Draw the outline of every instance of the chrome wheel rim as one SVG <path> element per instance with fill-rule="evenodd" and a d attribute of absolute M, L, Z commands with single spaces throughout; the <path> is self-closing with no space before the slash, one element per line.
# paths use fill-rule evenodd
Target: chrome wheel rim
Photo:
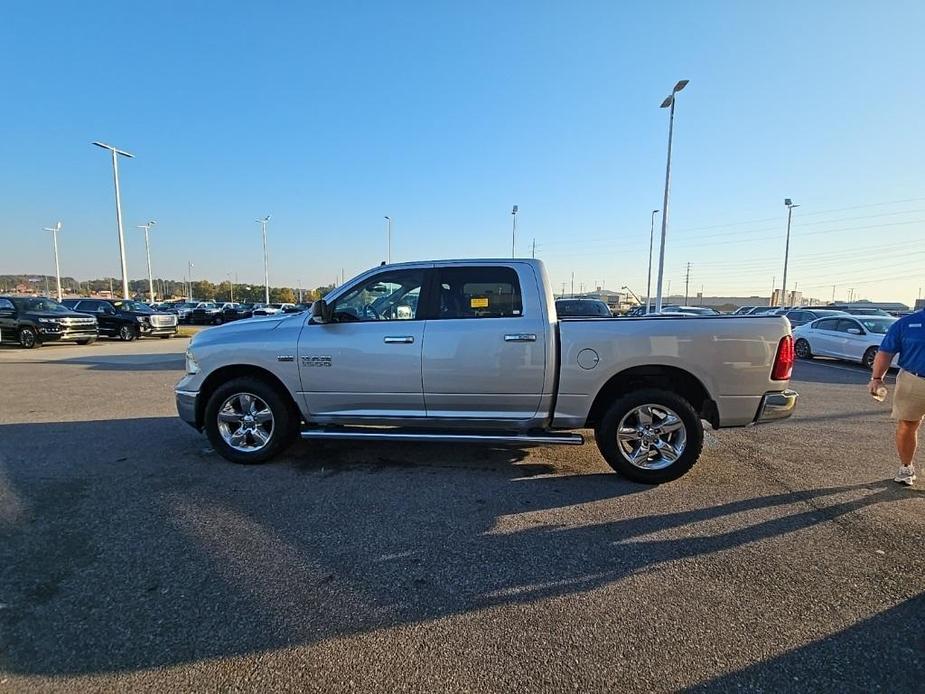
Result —
<path fill-rule="evenodd" d="M 684 452 L 687 441 L 686 427 L 680 417 L 670 408 L 656 404 L 645 404 L 633 408 L 620 420 L 617 430 L 617 443 L 623 457 L 633 466 L 646 470 L 656 470 L 663 469 L 675 463 Z"/>
<path fill-rule="evenodd" d="M 30 347 L 34 345 L 35 341 L 35 337 L 34 333 L 30 330 L 24 330 L 20 332 L 20 342 L 23 347 Z"/>
<path fill-rule="evenodd" d="M 252 393 L 237 393 L 227 398 L 219 409 L 217 416 L 219 433 L 226 444 L 235 450 L 243 452 L 256 452 L 267 446 L 274 432 L 275 422 L 272 412 L 265 401 Z"/>
<path fill-rule="evenodd" d="M 131 332 L 128 326 L 123 326 L 120 330 L 119 336 L 121 340 L 126 341 L 130 340 Z"/>

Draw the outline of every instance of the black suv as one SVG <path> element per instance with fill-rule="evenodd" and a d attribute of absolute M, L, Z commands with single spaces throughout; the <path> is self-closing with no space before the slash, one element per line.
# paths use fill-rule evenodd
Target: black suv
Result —
<path fill-rule="evenodd" d="M 69 307 L 50 299 L 42 297 L 0 297 L 0 342 L 16 344 L 28 349 L 40 347 L 43 343 L 57 341 L 72 341 L 81 344 L 89 344 L 95 341 L 98 335 L 97 320 L 92 316 L 72 311 Z"/>
<path fill-rule="evenodd" d="M 169 313 L 155 311 L 145 303 L 129 300 L 79 299 L 66 299 L 62 303 L 72 309 L 96 316 L 99 324 L 99 332 L 100 336 L 116 337 L 124 341 L 130 341 L 142 336 L 157 336 L 163 338 L 169 338 L 177 333 L 177 316 Z"/>

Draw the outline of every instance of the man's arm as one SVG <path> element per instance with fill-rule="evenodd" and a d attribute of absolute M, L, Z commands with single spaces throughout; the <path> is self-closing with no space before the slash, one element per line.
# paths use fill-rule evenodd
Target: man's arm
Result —
<path fill-rule="evenodd" d="M 872 377 L 869 383 L 869 392 L 873 395 L 883 385 L 883 378 L 887 371 L 893 358 L 893 353 L 878 351 L 873 364 L 872 371 Z"/>

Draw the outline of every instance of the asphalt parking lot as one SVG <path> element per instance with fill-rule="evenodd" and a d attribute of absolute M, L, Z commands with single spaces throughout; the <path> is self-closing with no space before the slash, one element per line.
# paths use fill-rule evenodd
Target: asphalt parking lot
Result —
<path fill-rule="evenodd" d="M 802 394 L 797 416 L 778 426 L 714 432 L 696 469 L 677 482 L 653 488 L 630 483 L 609 472 L 594 447 L 512 449 L 399 444 L 299 443 L 280 461 L 257 467 L 233 466 L 210 451 L 206 439 L 177 419 L 171 390 L 183 371 L 184 339 L 0 350 L 0 691 L 253 690 L 506 691 L 920 691 L 925 677 L 925 492 L 896 486 L 888 405 L 874 403 L 865 392 L 866 371 L 832 362 L 798 363 L 793 386 Z"/>

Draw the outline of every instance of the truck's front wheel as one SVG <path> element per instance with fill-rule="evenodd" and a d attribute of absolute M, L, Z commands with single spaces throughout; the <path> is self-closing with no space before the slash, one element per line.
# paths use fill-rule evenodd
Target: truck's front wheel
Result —
<path fill-rule="evenodd" d="M 606 411 L 595 430 L 595 438 L 600 451 L 610 466 L 624 477 L 640 483 L 654 484 L 674 480 L 686 473 L 698 459 L 703 446 L 703 428 L 699 417 L 689 402 L 675 393 L 657 389 L 646 389 L 630 393 L 616 400 Z"/>
<path fill-rule="evenodd" d="M 245 464 L 265 462 L 289 446 L 298 432 L 298 417 L 294 415 L 289 402 L 272 387 L 260 379 L 251 377 L 240 377 L 224 383 L 213 392 L 206 405 L 205 412 L 205 427 L 207 435 L 215 450 L 232 462 Z"/>

